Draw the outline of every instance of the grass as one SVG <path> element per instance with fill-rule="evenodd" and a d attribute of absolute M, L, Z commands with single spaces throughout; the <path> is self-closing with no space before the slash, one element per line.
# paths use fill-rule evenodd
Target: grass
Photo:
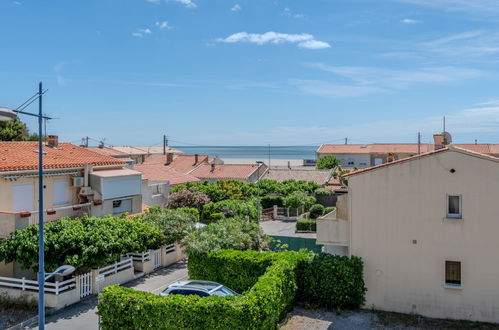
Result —
<path fill-rule="evenodd" d="M 36 315 L 37 311 L 37 305 L 36 301 L 30 300 L 24 297 L 17 299 L 9 299 L 4 295 L 0 295 L 0 327 L 7 328 L 15 325 Z"/>
<path fill-rule="evenodd" d="M 399 326 L 406 327 L 415 327 L 423 329 L 499 329 L 499 324 L 495 324 L 489 323 L 460 320 L 438 319 L 422 317 L 418 315 L 379 311 L 374 310 L 373 312 L 377 315 L 381 324 L 387 327 L 395 327 Z"/>

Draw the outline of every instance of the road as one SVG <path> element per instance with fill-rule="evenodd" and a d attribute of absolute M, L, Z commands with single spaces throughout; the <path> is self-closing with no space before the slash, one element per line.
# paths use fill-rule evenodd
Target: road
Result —
<path fill-rule="evenodd" d="M 61 310 L 52 315 L 46 317 L 46 329 L 53 330 L 90 330 L 99 329 L 98 323 L 99 321 L 97 313 L 97 298 L 95 295 L 78 303 Z M 138 290 L 156 293 L 160 292 L 169 285 L 174 282 L 187 279 L 187 261 L 182 261 L 173 265 L 158 270 L 145 276 L 134 280 L 123 285 L 124 286 Z"/>

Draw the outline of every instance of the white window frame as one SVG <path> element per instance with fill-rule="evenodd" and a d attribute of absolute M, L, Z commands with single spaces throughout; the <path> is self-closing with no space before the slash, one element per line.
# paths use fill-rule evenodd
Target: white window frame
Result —
<path fill-rule="evenodd" d="M 151 184 L 152 190 L 152 195 L 155 196 L 164 195 L 165 193 L 165 189 L 164 184 L 153 184 L 152 186 Z"/>
<path fill-rule="evenodd" d="M 458 194 L 447 194 L 446 197 L 446 218 L 449 219 L 462 219 L 462 195 Z M 458 197 L 459 199 L 459 213 L 449 213 L 449 201 L 450 197 Z"/>
<path fill-rule="evenodd" d="M 52 183 L 52 205 L 57 206 L 65 205 L 70 204 L 69 198 L 70 188 L 69 179 L 65 178 L 61 179 L 54 179 Z M 59 182 L 64 182 L 66 186 L 66 192 L 65 196 L 64 201 L 60 201 L 56 200 L 56 183 Z"/>

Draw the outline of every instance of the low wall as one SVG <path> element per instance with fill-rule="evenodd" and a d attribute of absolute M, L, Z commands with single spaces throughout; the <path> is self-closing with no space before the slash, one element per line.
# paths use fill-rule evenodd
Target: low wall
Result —
<path fill-rule="evenodd" d="M 153 270 L 154 272 L 154 263 L 152 259 L 143 262 L 139 261 L 133 261 L 133 268 L 137 271 L 142 272 L 146 274 L 151 273 Z"/>
<path fill-rule="evenodd" d="M 168 252 L 168 246 L 163 246 L 161 249 L 161 265 L 164 267 L 168 266 L 177 262 L 183 259 L 187 258 L 187 256 L 182 250 L 179 244 L 175 242 L 175 250 L 173 251 Z"/>
<path fill-rule="evenodd" d="M 97 269 L 92 270 L 92 294 L 98 294 L 104 287 L 116 284 L 121 284 L 130 281 L 134 279 L 134 267 L 129 267 L 131 268 L 124 269 L 116 273 L 107 275 L 108 276 L 99 275 L 99 270 Z"/>
<path fill-rule="evenodd" d="M 77 302 L 80 300 L 79 293 L 79 287 L 77 282 L 76 287 L 70 290 L 60 293 L 57 295 L 53 293 L 45 293 L 45 302 L 47 307 L 56 309 L 60 309 Z M 18 289 L 13 288 L 1 287 L 0 290 L 1 294 L 9 300 L 20 302 L 32 303 L 37 304 L 38 302 L 38 291 L 25 291 Z"/>

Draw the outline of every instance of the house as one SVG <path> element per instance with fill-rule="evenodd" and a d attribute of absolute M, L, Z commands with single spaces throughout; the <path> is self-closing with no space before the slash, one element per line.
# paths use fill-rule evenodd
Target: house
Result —
<path fill-rule="evenodd" d="M 133 159 L 134 163 L 137 164 L 144 163 L 145 159 L 152 155 L 166 155 L 167 153 L 171 153 L 175 155 L 181 154 L 183 153 L 179 150 L 169 147 L 164 148 L 163 146 L 110 146 L 109 148 L 122 153 L 126 154 L 129 158 Z"/>
<path fill-rule="evenodd" d="M 143 192 L 146 191 L 149 193 L 143 193 L 143 203 L 150 206 L 159 205 L 164 207 L 167 203 L 169 192 L 169 187 L 191 182 L 197 182 L 201 180 L 189 174 L 180 172 L 171 167 L 161 164 L 156 163 L 148 164 L 136 164 L 133 169 L 142 173 L 142 182 Z"/>
<path fill-rule="evenodd" d="M 202 180 L 205 180 L 211 182 L 215 182 L 221 179 L 234 179 L 249 182 L 256 182 L 262 178 L 268 170 L 268 166 L 262 163 L 250 164 L 220 164 L 213 161 L 211 162 L 202 164 L 188 173 Z"/>
<path fill-rule="evenodd" d="M 114 149 L 112 148 L 101 145 L 97 147 L 89 147 L 87 148 L 91 150 L 107 156 L 113 157 L 123 161 L 127 163 L 127 165 L 132 165 L 135 163 L 134 159 L 130 158 L 130 155 L 126 153 Z"/>
<path fill-rule="evenodd" d="M 43 149 L 44 155 L 44 205 L 45 221 L 53 221 L 63 217 L 76 217 L 87 213 L 94 216 L 100 216 L 125 212 L 136 213 L 141 211 L 141 173 L 125 168 L 126 164 L 122 161 L 70 143 L 58 143 L 56 138 L 50 145 L 44 145 Z M 0 237 L 5 237 L 15 229 L 20 229 L 38 221 L 38 142 L 0 142 Z"/>
<path fill-rule="evenodd" d="M 165 155 L 152 155 L 148 157 L 144 162 L 146 164 L 159 164 L 166 165 L 174 169 L 179 172 L 184 173 L 189 173 L 198 167 L 203 164 L 208 164 L 211 159 L 206 155 L 197 155 L 199 154 L 191 155 L 176 155 L 172 153 L 168 153 Z"/>
<path fill-rule="evenodd" d="M 344 178 L 348 180 L 348 194 L 340 197 L 336 210 L 317 221 L 317 244 L 326 244 L 325 251 L 330 253 L 360 256 L 364 263 L 364 277 L 367 288 L 365 307 L 388 311 L 419 314 L 429 317 L 472 320 L 499 323 L 499 241 L 496 236 L 499 231 L 499 213 L 495 205 L 499 199 L 499 158 L 451 146 L 430 152 L 346 174 Z"/>
<path fill-rule="evenodd" d="M 344 167 L 349 167 L 366 168 L 409 157 L 422 153 L 433 151 L 438 149 L 445 145 L 442 140 L 443 134 L 434 134 L 434 144 L 401 143 L 351 144 L 324 144 L 320 146 L 316 153 L 318 158 L 327 155 L 335 155 L 340 161 L 340 165 Z M 499 157 L 499 144 L 450 144 L 453 146 L 497 157 Z"/>

